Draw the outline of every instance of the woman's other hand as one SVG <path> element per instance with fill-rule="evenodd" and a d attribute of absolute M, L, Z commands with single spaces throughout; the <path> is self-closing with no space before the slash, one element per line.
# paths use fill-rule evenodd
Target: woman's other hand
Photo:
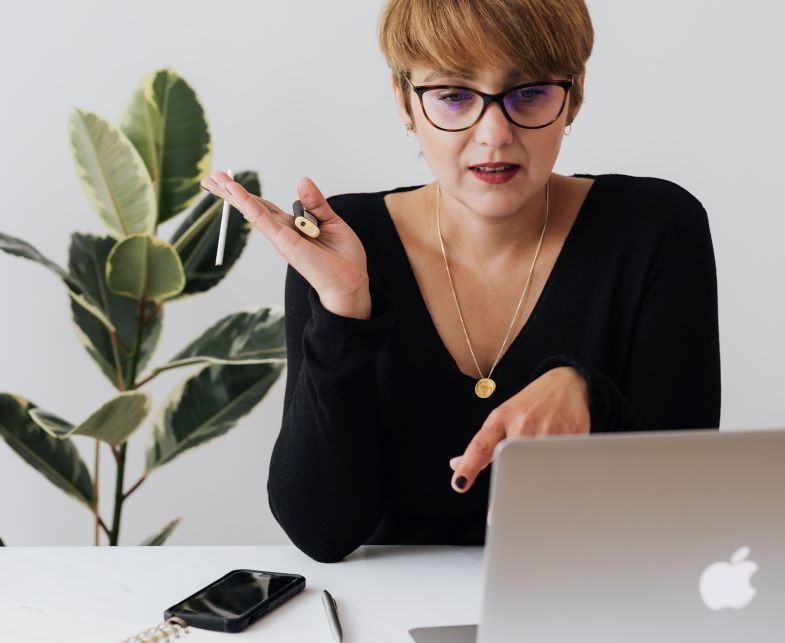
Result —
<path fill-rule="evenodd" d="M 250 193 L 221 170 L 200 182 L 202 186 L 216 196 L 230 203 L 268 239 L 279 254 L 314 287 L 323 306 L 335 314 L 366 319 L 370 317 L 371 303 L 365 250 L 361 242 L 349 225 L 334 212 L 317 186 L 305 176 L 297 184 L 297 192 L 303 207 L 314 215 L 319 223 L 320 233 L 316 239 L 305 237 L 295 229 L 294 215 L 284 211 L 273 203 Z"/>
<path fill-rule="evenodd" d="M 570 366 L 561 366 L 547 371 L 519 392 L 491 411 L 481 428 L 475 435 L 463 455 L 452 458 L 449 463 L 453 470 L 452 487 L 459 492 L 465 492 L 471 487 L 479 472 L 491 463 L 495 446 L 505 438 L 525 436 L 541 436 L 561 434 L 587 434 L 590 429 L 590 415 L 588 389 L 585 378 Z"/>

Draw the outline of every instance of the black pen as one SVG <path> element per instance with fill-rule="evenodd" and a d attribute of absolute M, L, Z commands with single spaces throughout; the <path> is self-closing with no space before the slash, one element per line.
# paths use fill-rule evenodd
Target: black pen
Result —
<path fill-rule="evenodd" d="M 327 590 L 323 590 L 322 598 L 330 628 L 336 641 L 340 643 L 342 640 L 342 631 L 337 612 L 337 607 L 334 599 Z"/>

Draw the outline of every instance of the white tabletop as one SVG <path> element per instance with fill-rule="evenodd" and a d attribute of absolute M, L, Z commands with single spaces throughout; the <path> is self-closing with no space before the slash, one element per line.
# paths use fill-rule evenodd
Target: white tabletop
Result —
<path fill-rule="evenodd" d="M 369 546 L 360 548 L 340 563 L 325 564 L 314 561 L 292 546 L 252 546 L 186 547 L 165 546 L 159 547 L 0 547 L 0 604 L 12 602 L 48 609 L 82 613 L 152 626 L 162 621 L 164 610 L 232 569 L 245 568 L 305 575 L 306 590 L 238 634 L 231 635 L 233 641 L 248 640 L 287 642 L 331 643 L 332 639 L 321 599 L 321 589 L 327 589 L 335 598 L 344 634 L 343 642 L 410 643 L 409 628 L 433 625 L 478 623 L 481 605 L 483 548 L 479 547 L 403 547 Z"/>

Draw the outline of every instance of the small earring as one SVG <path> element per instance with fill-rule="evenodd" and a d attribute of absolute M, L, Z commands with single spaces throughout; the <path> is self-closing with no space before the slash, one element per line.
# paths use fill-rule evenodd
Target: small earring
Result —
<path fill-rule="evenodd" d="M 412 133 L 415 131 L 413 126 L 411 123 L 407 123 L 405 127 L 406 127 L 407 133 Z"/>
<path fill-rule="evenodd" d="M 564 132 L 565 136 L 568 136 L 571 132 L 571 130 L 572 124 L 569 124 L 566 128 L 565 126 Z"/>

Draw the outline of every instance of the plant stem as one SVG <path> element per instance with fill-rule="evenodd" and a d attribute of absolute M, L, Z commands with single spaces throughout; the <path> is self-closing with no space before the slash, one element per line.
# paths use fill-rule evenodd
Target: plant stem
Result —
<path fill-rule="evenodd" d="M 149 375 L 144 378 L 140 380 L 135 384 L 135 388 L 138 388 L 152 379 L 162 371 L 155 368 Z"/>
<path fill-rule="evenodd" d="M 146 473 L 123 495 L 123 502 L 146 480 Z"/>
<path fill-rule="evenodd" d="M 126 440 L 115 453 L 117 464 L 117 470 L 115 488 L 115 500 L 112 525 L 111 531 L 109 535 L 110 545 L 118 545 L 121 514 L 124 499 L 123 490 L 125 467 L 125 458 L 127 446 Z M 134 389 L 134 381 L 136 377 L 136 373 L 143 330 L 143 319 L 145 303 L 144 293 L 138 302 L 137 309 L 136 331 L 132 350 L 129 360 L 125 380 L 125 391 Z"/>
<path fill-rule="evenodd" d="M 123 486 L 125 465 L 125 457 L 127 442 L 122 444 L 119 450 L 118 459 L 116 480 L 115 493 L 115 501 L 112 527 L 109 535 L 110 545 L 118 545 L 120 523 L 123 500 L 122 490 Z"/>
<path fill-rule="evenodd" d="M 99 529 L 100 525 L 99 506 L 99 473 L 100 451 L 100 441 L 96 438 L 95 443 L 94 472 L 93 481 L 93 509 L 95 516 L 95 520 L 94 537 L 96 546 L 100 544 L 100 534 Z"/>
<path fill-rule="evenodd" d="M 162 305 L 160 302 L 156 302 L 154 310 L 149 319 L 145 319 L 143 323 L 145 327 L 146 326 L 153 322 L 157 316 L 160 310 Z"/>
<path fill-rule="evenodd" d="M 110 536 L 110 531 L 106 525 L 100 517 L 99 515 L 97 518 L 100 526 L 103 530 L 107 536 L 107 537 Z"/>

